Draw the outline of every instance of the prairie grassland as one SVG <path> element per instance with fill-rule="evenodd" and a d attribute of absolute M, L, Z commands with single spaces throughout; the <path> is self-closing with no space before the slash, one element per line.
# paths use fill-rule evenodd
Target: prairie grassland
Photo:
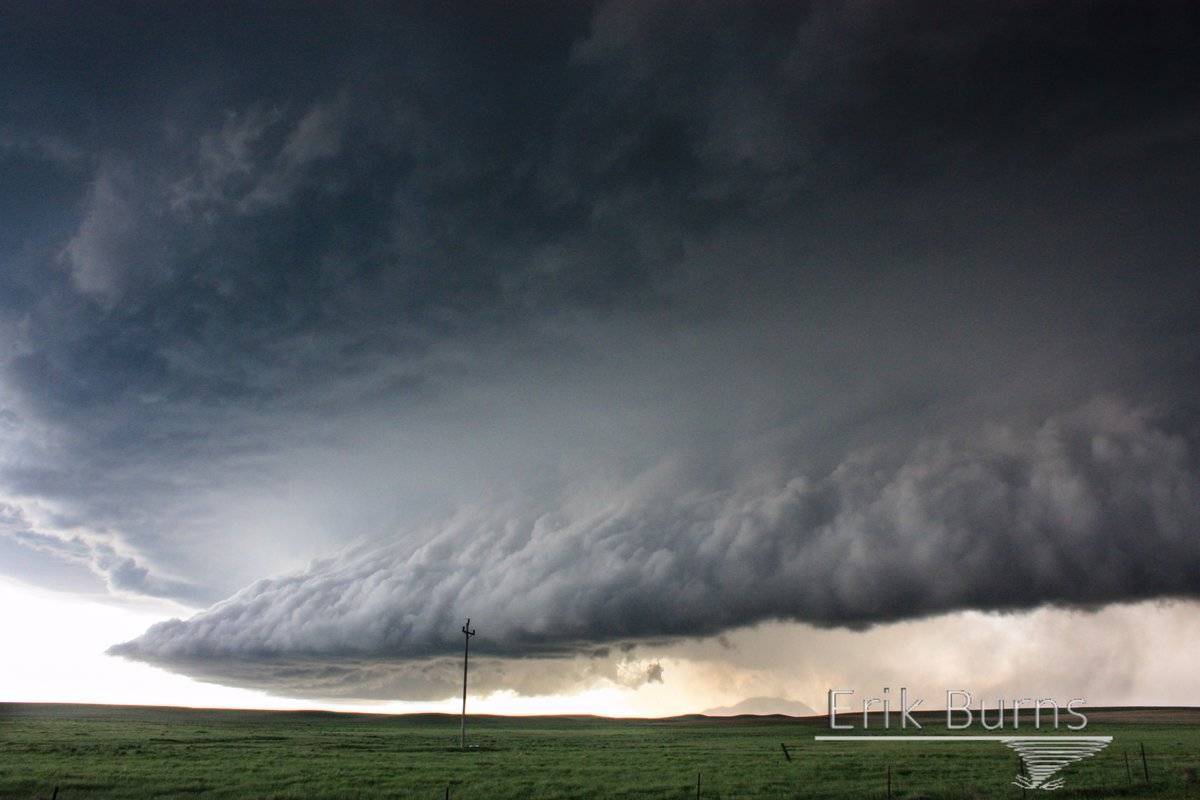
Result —
<path fill-rule="evenodd" d="M 884 798 L 889 768 L 894 799 L 1022 798 L 1022 790 L 1010 784 L 1019 766 L 1014 753 L 998 743 L 872 744 L 814 742 L 813 735 L 827 732 L 823 719 L 682 717 L 666 720 L 616 720 L 586 717 L 470 718 L 468 753 L 457 750 L 458 718 L 438 715 L 386 716 L 319 713 L 9 704 L 0 706 L 0 798 L 49 798 L 57 786 L 59 800 L 91 798 L 445 798 L 483 800 L 573 798 L 696 798 L 698 774 L 702 798 Z M 1114 743 L 1100 755 L 1070 767 L 1057 798 L 1200 798 L 1200 713 L 1190 710 L 1131 710 L 1089 713 L 1088 735 L 1114 735 Z M 936 717 L 924 717 L 925 733 L 943 733 Z M 1144 743 L 1151 782 L 1145 782 L 1140 750 Z"/>

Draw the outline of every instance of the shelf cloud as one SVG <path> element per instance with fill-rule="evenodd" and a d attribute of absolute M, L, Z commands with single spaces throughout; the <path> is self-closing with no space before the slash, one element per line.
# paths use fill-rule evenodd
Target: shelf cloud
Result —
<path fill-rule="evenodd" d="M 1158 596 L 1196 596 L 1199 592 L 1200 469 L 1194 435 L 1175 432 L 1152 415 L 1098 401 L 1023 434 L 1001 429 L 973 442 L 924 441 L 897 465 L 858 453 L 823 476 L 757 480 L 720 492 L 690 484 L 682 470 L 665 467 L 626 486 L 535 500 L 523 509 L 496 504 L 462 511 L 413 549 L 395 546 L 351 551 L 292 575 L 260 581 L 194 618 L 160 623 L 112 653 L 253 685 L 273 661 L 286 665 L 288 692 L 312 693 L 333 669 L 338 675 L 387 673 L 398 663 L 452 657 L 460 646 L 453 620 L 468 612 L 485 628 L 476 648 L 485 655 L 515 658 L 585 656 L 607 647 L 658 638 L 706 636 L 768 620 L 789 619 L 825 626 L 855 626 L 964 609 L 1023 609 L 1045 604 L 1088 606 Z"/>

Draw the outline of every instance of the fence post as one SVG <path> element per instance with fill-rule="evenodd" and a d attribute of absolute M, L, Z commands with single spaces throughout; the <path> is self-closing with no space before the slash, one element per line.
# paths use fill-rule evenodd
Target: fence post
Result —
<path fill-rule="evenodd" d="M 784 755 L 785 755 L 786 760 L 790 762 L 792 760 L 789 752 L 787 748 L 785 743 L 781 743 L 781 747 Z"/>
<path fill-rule="evenodd" d="M 1132 775 L 1128 752 L 1126 749 L 1124 752 L 1124 758 L 1127 775 L 1127 779 L 1128 783 L 1132 784 Z"/>
<path fill-rule="evenodd" d="M 1143 766 L 1145 781 L 1148 785 L 1150 782 L 1150 778 L 1144 743 L 1139 743 L 1141 751 L 1141 755 Z"/>
<path fill-rule="evenodd" d="M 887 796 L 888 800 L 892 800 L 892 789 L 891 776 L 890 763 L 886 768 Z"/>

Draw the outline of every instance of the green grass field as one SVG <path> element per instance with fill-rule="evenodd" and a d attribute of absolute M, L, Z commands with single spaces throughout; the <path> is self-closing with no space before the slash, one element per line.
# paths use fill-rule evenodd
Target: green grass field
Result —
<path fill-rule="evenodd" d="M 395 716 L 9 704 L 0 706 L 0 798 L 49 798 L 57 785 L 59 800 L 96 798 L 445 798 L 488 800 L 539 798 L 695 798 L 698 772 L 702 798 L 884 798 L 890 766 L 893 798 L 1021 798 L 1022 791 L 1010 783 L 1019 766 L 1015 754 L 999 743 L 853 744 L 814 742 L 813 735 L 826 732 L 824 721 L 772 718 L 617 720 L 590 718 L 472 718 L 468 738 L 478 748 L 464 753 L 457 749 L 458 719 L 436 715 Z M 1107 713 L 1091 712 L 1087 735 L 1114 735 L 1114 743 L 1098 756 L 1068 768 L 1066 786 L 1052 795 L 1031 790 L 1026 797 L 1091 798 L 1200 798 L 1200 712 L 1189 710 L 1123 710 Z M 1151 781 L 1145 782 L 1140 753 L 1145 744 Z M 944 732 L 930 722 L 922 733 Z M 780 743 L 787 744 L 792 760 L 785 759 Z"/>

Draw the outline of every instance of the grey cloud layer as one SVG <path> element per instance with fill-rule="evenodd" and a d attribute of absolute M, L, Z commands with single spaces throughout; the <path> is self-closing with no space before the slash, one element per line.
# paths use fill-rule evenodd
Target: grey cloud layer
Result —
<path fill-rule="evenodd" d="M 601 645 L 660 637 L 701 636 L 769 619 L 788 618 L 824 625 L 856 625 L 965 608 L 1024 608 L 1046 603 L 1093 605 L 1139 597 L 1195 595 L 1200 589 L 1200 463 L 1195 429 L 1173 431 L 1152 415 L 1101 400 L 1025 433 L 996 429 L 970 442 L 926 441 L 897 465 L 860 453 L 823 477 L 756 482 L 727 490 L 703 491 L 667 466 L 626 486 L 562 497 L 552 506 L 463 510 L 413 551 L 398 547 L 352 552 L 291 576 L 261 581 L 193 618 L 162 623 L 112 652 L 237 681 L 242 670 L 271 663 L 316 665 L 338 658 L 401 662 L 453 655 L 459 645 L 453 621 L 468 614 L 480 625 L 479 652 L 497 656 L 558 656 L 584 653 Z"/>

